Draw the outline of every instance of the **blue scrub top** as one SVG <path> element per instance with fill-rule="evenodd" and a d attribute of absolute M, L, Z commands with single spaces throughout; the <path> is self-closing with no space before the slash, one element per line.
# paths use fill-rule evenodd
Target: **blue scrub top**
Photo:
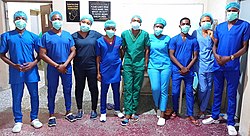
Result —
<path fill-rule="evenodd" d="M 170 59 L 168 51 L 169 45 L 170 37 L 166 35 L 161 36 L 159 39 L 153 34 L 151 34 L 149 35 L 150 41 L 150 46 L 149 61 L 148 68 L 159 69 L 170 69 L 172 68 L 172 64 Z"/>
<path fill-rule="evenodd" d="M 188 34 L 185 41 L 182 40 L 182 36 L 179 34 L 172 38 L 171 37 L 169 48 L 170 50 L 174 50 L 175 51 L 174 55 L 179 62 L 185 67 L 191 62 L 193 54 L 194 53 L 192 52 L 199 51 L 199 47 L 196 38 L 193 37 L 189 35 Z M 179 73 L 180 68 L 175 64 L 173 62 L 173 66 L 172 70 L 173 72 L 177 72 Z M 192 71 L 193 71 L 193 67 L 189 70 Z"/>
<path fill-rule="evenodd" d="M 232 55 L 237 52 L 242 48 L 242 43 L 249 40 L 250 30 L 250 26 L 248 22 L 244 21 L 239 19 L 231 28 L 232 29 L 228 30 L 228 22 L 224 22 L 220 24 L 216 27 L 216 32 L 215 30 L 214 36 L 217 40 L 218 38 L 218 43 L 217 54 L 219 54 L 221 56 L 228 56 Z M 239 58 L 241 57 L 238 57 L 233 60 L 228 62 L 223 66 L 219 66 L 217 62 L 218 61 L 215 61 L 214 66 L 214 70 L 222 70 L 231 71 L 238 70 L 240 69 L 240 65 Z"/>
<path fill-rule="evenodd" d="M 202 29 L 200 28 L 196 30 L 195 30 L 192 35 L 194 37 L 197 39 L 199 47 L 199 53 L 198 60 L 195 65 L 197 66 L 195 71 L 199 72 L 200 73 L 209 72 L 213 72 L 214 59 L 213 50 L 212 52 L 213 44 L 214 44 L 212 38 L 208 35 L 205 37 L 203 37 L 202 33 Z"/>
<path fill-rule="evenodd" d="M 76 55 L 73 61 L 74 66 L 80 67 L 85 70 L 96 69 L 96 56 L 95 51 L 96 43 L 97 39 L 101 37 L 103 35 L 98 32 L 93 30 L 90 30 L 87 36 L 88 37 L 83 38 L 78 32 L 73 33 L 72 36 L 75 42 L 76 51 Z"/>
<path fill-rule="evenodd" d="M 100 56 L 101 57 L 100 66 L 100 70 L 102 77 L 102 82 L 106 84 L 120 82 L 121 78 L 121 74 L 120 72 L 122 63 L 120 57 L 120 49 L 122 45 L 122 40 L 120 37 L 116 36 L 114 38 L 114 42 L 111 44 L 108 43 L 104 38 L 104 37 L 99 38 L 96 43 L 96 56 Z"/>
<path fill-rule="evenodd" d="M 20 35 L 16 30 L 12 30 L 5 33 L 1 35 L 0 53 L 3 54 L 9 52 L 10 58 L 11 61 L 16 64 L 21 64 L 29 62 L 33 62 L 35 60 L 34 53 L 34 49 L 38 54 L 39 48 L 37 44 L 39 40 L 39 37 L 35 34 L 26 30 Z M 9 65 L 9 83 L 12 84 L 16 84 L 26 82 L 38 82 L 40 79 L 38 72 L 38 68 L 37 65 L 30 70 L 26 72 L 21 72 L 13 67 Z"/>
<path fill-rule="evenodd" d="M 51 59 L 57 63 L 62 63 L 66 62 L 67 59 L 71 52 L 70 50 L 75 44 L 75 43 L 72 37 L 69 32 L 63 30 L 60 36 L 55 33 L 51 30 L 50 30 L 44 34 L 43 35 L 39 43 L 39 46 L 46 49 L 47 51 L 47 56 Z"/>

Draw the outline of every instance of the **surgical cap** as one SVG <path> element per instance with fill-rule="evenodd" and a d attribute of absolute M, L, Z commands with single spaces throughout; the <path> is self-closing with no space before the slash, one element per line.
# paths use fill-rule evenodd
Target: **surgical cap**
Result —
<path fill-rule="evenodd" d="M 50 13 L 49 17 L 50 21 L 52 21 L 52 17 L 55 15 L 59 15 L 61 18 L 61 20 L 62 18 L 63 20 L 62 15 L 61 13 L 57 11 L 54 11 Z"/>
<path fill-rule="evenodd" d="M 139 18 L 140 19 L 140 23 L 142 23 L 142 20 L 140 16 L 139 15 L 135 15 L 131 18 L 131 22 L 133 18 Z"/>
<path fill-rule="evenodd" d="M 210 13 L 206 13 L 202 14 L 202 16 L 200 18 L 200 22 L 202 18 L 206 17 L 210 17 L 211 21 L 211 24 L 213 24 L 213 20 L 214 22 L 212 15 Z"/>
<path fill-rule="evenodd" d="M 166 25 L 166 21 L 162 18 L 158 17 L 160 18 L 157 18 L 154 24 L 154 25 L 158 24 L 162 24 L 164 28 Z"/>
<path fill-rule="evenodd" d="M 14 20 L 18 17 L 24 17 L 27 21 L 27 15 L 22 11 L 19 11 L 15 12 L 15 13 L 13 17 L 13 21 Z"/>
<path fill-rule="evenodd" d="M 231 8 L 235 8 L 239 10 L 240 10 L 240 4 L 237 2 L 231 2 L 226 6 L 226 10 L 227 10 Z"/>
<path fill-rule="evenodd" d="M 107 20 L 104 24 L 104 28 L 111 27 L 115 27 L 116 29 L 116 23 L 115 22 L 111 20 Z"/>
<path fill-rule="evenodd" d="M 81 21 L 85 19 L 88 19 L 91 23 L 92 25 L 94 21 L 94 20 L 92 16 L 93 15 L 88 14 L 83 16 L 82 16 L 80 20 Z"/>

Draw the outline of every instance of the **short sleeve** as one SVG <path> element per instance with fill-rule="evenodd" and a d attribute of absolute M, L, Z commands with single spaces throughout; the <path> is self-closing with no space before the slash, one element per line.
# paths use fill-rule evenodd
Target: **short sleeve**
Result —
<path fill-rule="evenodd" d="M 214 38 L 217 39 L 218 39 L 218 27 L 216 27 L 216 30 L 214 32 Z"/>
<path fill-rule="evenodd" d="M 38 46 L 40 39 L 40 37 L 38 35 L 34 34 L 33 33 L 34 37 L 34 47 L 36 52 L 39 53 L 39 44 Z"/>
<path fill-rule="evenodd" d="M 194 51 L 199 51 L 199 47 L 198 43 L 196 39 L 194 39 Z"/>
<path fill-rule="evenodd" d="M 244 30 L 243 39 L 244 41 L 248 41 L 250 38 L 250 24 L 248 23 L 247 22 L 246 28 L 245 32 Z"/>
<path fill-rule="evenodd" d="M 122 46 L 126 47 L 127 45 L 125 37 L 125 31 L 121 34 L 122 42 Z"/>
<path fill-rule="evenodd" d="M 3 34 L 2 34 L 0 38 L 0 42 L 1 40 L 0 45 L 0 53 L 7 53 L 9 49 L 7 42 L 7 37 L 8 37 L 7 33 Z"/>
<path fill-rule="evenodd" d="M 70 34 L 69 37 L 69 43 L 70 41 L 69 45 L 70 43 L 70 47 L 72 47 L 76 44 L 75 43 L 72 36 Z"/>
<path fill-rule="evenodd" d="M 41 36 L 43 37 L 39 39 L 38 42 L 38 46 L 44 48 L 46 48 L 46 33 Z"/>
<path fill-rule="evenodd" d="M 169 45 L 169 49 L 172 50 L 176 50 L 176 37 L 174 37 L 170 39 Z"/>
<path fill-rule="evenodd" d="M 97 39 L 96 44 L 96 49 L 95 47 L 96 51 L 95 49 L 96 53 L 96 56 L 101 56 L 101 55 L 100 51 L 101 53 L 100 48 L 100 41 L 99 43 Z"/>
<path fill-rule="evenodd" d="M 146 33 L 145 40 L 145 46 L 150 46 L 150 40 L 149 35 L 150 34 Z"/>
<path fill-rule="evenodd" d="M 193 37 L 197 38 L 197 30 L 194 30 L 192 34 L 192 38 Z"/>

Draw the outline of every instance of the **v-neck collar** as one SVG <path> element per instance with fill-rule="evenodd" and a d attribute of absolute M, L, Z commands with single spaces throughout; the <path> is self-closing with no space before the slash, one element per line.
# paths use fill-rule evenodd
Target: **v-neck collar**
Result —
<path fill-rule="evenodd" d="M 132 29 L 129 29 L 129 33 L 131 38 L 133 41 L 134 42 L 135 42 L 141 33 L 142 32 L 140 28 L 138 35 L 137 33 L 136 37 L 134 36 L 131 30 Z"/>

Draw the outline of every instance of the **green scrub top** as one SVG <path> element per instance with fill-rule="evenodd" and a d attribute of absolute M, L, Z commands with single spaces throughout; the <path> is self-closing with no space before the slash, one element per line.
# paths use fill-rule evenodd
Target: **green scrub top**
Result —
<path fill-rule="evenodd" d="M 125 53 L 124 59 L 124 63 L 123 67 L 125 68 L 127 67 L 132 68 L 130 67 L 135 68 L 138 70 L 144 70 L 145 62 L 144 63 L 145 50 L 146 46 L 150 46 L 149 35 L 146 31 L 142 30 L 140 30 L 140 31 L 136 37 L 132 34 L 132 30 L 131 29 L 123 32 L 121 36 L 123 40 L 123 42 L 122 46 L 124 46 L 126 50 Z"/>

